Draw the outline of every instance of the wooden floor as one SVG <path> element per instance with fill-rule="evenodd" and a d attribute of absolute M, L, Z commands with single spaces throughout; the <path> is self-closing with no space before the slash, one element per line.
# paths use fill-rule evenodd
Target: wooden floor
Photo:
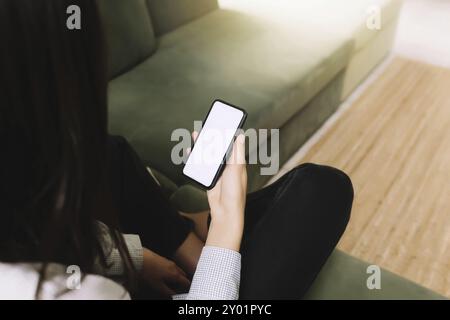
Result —
<path fill-rule="evenodd" d="M 376 264 L 450 297 L 450 70 L 396 57 L 383 74 L 363 94 L 312 147 L 300 161 L 327 164 L 340 168 L 349 174 L 354 184 L 355 198 L 351 221 L 339 247 L 352 255 Z"/>

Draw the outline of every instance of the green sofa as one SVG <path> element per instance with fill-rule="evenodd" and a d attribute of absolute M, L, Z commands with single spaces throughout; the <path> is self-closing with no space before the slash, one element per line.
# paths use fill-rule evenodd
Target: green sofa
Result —
<path fill-rule="evenodd" d="M 212 101 L 220 98 L 245 108 L 249 114 L 247 128 L 280 128 L 280 147 L 279 154 L 281 165 L 310 137 L 388 52 L 391 45 L 401 4 L 401 0 L 347 0 L 344 5 L 333 0 L 297 1 L 259 0 L 257 5 L 251 0 L 166 0 L 98 0 L 109 47 L 109 69 L 111 79 L 109 89 L 109 120 L 111 133 L 125 136 L 136 149 L 145 163 L 152 168 L 173 203 L 182 211 L 193 212 L 206 208 L 205 194 L 187 182 L 181 174 L 181 166 L 173 165 L 170 158 L 171 150 L 176 143 L 170 140 L 172 131 L 177 128 L 193 129 L 193 120 L 202 120 Z M 385 288 L 374 293 L 365 287 L 365 264 L 336 250 L 310 290 L 307 298 L 436 298 L 433 293 L 386 272 Z M 369 30 L 366 26 L 367 6 L 378 3 L 383 19 L 382 30 Z M 249 191 L 261 188 L 271 177 L 259 175 L 260 165 L 249 165 Z M 270 143 L 270 137 L 261 144 Z M 258 150 L 247 150 L 251 154 Z"/>

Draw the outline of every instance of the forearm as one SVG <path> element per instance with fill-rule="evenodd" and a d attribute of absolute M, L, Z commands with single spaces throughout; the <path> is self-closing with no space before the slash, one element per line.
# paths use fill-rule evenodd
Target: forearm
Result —
<path fill-rule="evenodd" d="M 189 276 L 193 276 L 197 267 L 198 262 L 203 248 L 205 244 L 195 233 L 190 232 L 186 239 L 182 244 L 176 251 L 173 259 Z"/>
<path fill-rule="evenodd" d="M 198 237 L 201 241 L 206 242 L 207 234 L 208 236 L 209 225 L 208 221 L 210 214 L 210 210 L 194 213 L 189 213 L 179 212 L 180 214 L 181 215 L 190 220 L 193 221 L 194 225 L 194 230 L 193 230 Z"/>

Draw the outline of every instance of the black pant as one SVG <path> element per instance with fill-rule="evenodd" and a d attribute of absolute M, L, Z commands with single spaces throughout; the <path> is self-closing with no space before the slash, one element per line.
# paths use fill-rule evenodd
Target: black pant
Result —
<path fill-rule="evenodd" d="M 334 168 L 310 164 L 303 164 L 291 171 L 273 184 L 261 190 L 248 195 L 245 213 L 245 225 L 243 242 L 241 250 L 242 258 L 241 286 L 240 299 L 299 299 L 304 295 L 336 245 L 345 229 L 349 219 L 353 198 L 353 190 L 351 182 L 347 175 Z M 120 211 L 120 221 L 124 232 L 139 234 L 144 246 L 166 257 L 170 257 L 184 240 L 191 229 L 191 224 L 179 215 L 147 172 L 136 154 L 123 138 L 111 137 L 110 144 L 111 174 L 114 198 Z"/>

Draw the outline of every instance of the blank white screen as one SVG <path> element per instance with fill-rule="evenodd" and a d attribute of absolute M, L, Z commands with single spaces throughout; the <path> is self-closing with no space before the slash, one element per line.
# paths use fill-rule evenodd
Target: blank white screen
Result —
<path fill-rule="evenodd" d="M 227 105 L 217 100 L 213 105 L 194 146 L 183 170 L 184 174 L 207 187 L 211 185 L 218 170 L 231 143 L 244 115 L 243 111 Z"/>

